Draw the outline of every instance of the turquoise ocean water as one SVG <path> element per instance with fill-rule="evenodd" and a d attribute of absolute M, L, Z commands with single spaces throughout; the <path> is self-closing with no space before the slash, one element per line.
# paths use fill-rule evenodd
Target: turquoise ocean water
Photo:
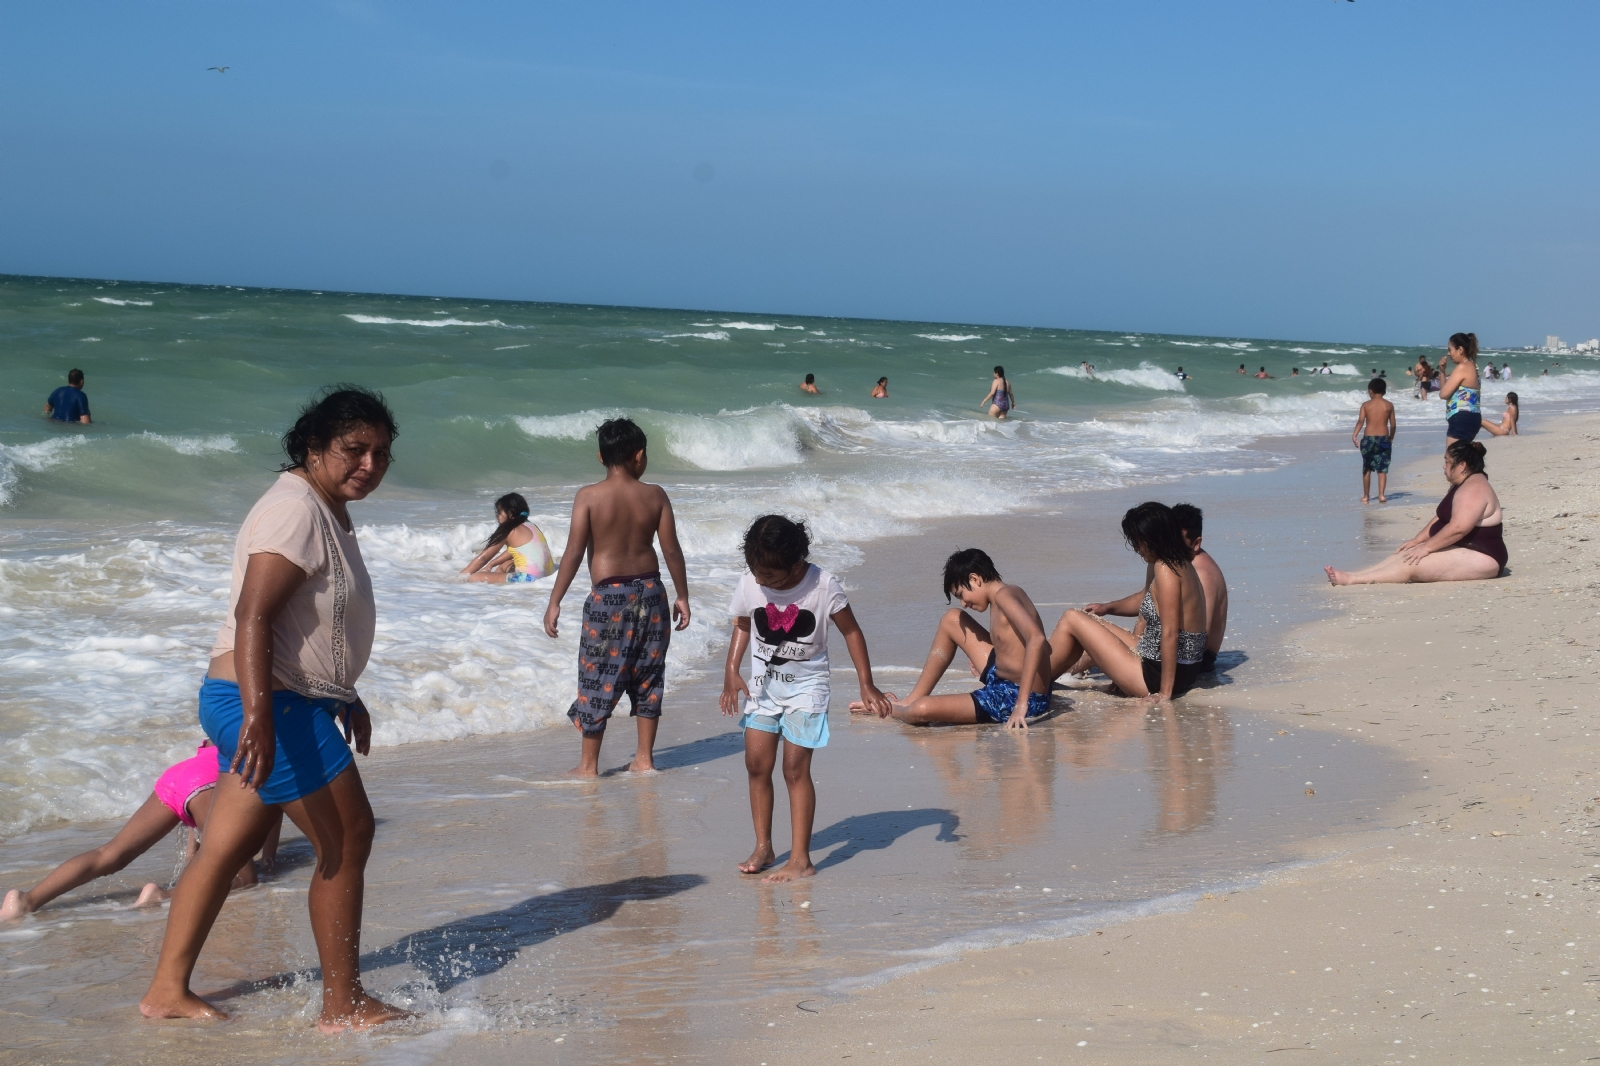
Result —
<path fill-rule="evenodd" d="M 572 489 L 598 476 L 591 431 L 602 418 L 626 411 L 650 434 L 650 477 L 668 486 L 677 507 L 697 613 L 693 628 L 674 641 L 673 672 L 702 670 L 721 641 L 743 524 L 769 509 L 807 517 L 823 564 L 848 568 L 861 544 L 932 518 L 1031 509 L 1081 490 L 1278 465 L 1273 439 L 1349 428 L 1369 370 L 1387 370 L 1407 436 L 1442 444 L 1442 405 L 1411 399 L 1403 373 L 1417 349 L 1326 342 L 1170 336 L 13 277 L 0 277 L 0 787 L 0 835 L 63 820 L 112 817 L 132 809 L 162 767 L 194 749 L 194 692 L 226 603 L 230 545 L 238 521 L 275 475 L 279 436 L 315 387 L 350 380 L 383 390 L 401 422 L 396 463 L 379 494 L 355 512 L 379 596 L 380 634 L 362 692 L 377 711 L 379 745 L 533 729 L 560 722 L 570 698 L 573 633 L 551 642 L 538 630 L 544 589 L 461 587 L 452 578 L 490 527 L 490 500 L 508 490 L 522 491 L 559 555 Z M 1600 404 L 1600 369 L 1569 365 L 1537 379 L 1548 357 L 1495 353 L 1513 366 L 1526 417 Z M 74 365 L 85 370 L 95 425 L 62 427 L 40 417 L 43 400 Z M 1010 422 L 994 423 L 977 410 L 997 362 L 1012 378 L 1019 406 Z M 1485 411 L 1497 412 L 1506 384 L 1486 383 Z M 887 375 L 890 399 L 868 399 L 873 381 Z M 1235 373 L 1239 363 L 1276 374 L 1270 382 Z M 808 371 L 824 391 L 812 398 L 797 388 Z"/>

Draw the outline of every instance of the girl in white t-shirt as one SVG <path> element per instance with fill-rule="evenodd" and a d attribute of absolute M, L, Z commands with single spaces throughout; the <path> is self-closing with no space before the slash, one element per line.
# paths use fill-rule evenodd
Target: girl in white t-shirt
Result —
<path fill-rule="evenodd" d="M 873 682 L 867 646 L 838 578 L 807 561 L 810 543 L 804 524 L 776 515 L 757 517 L 744 537 L 744 557 L 749 570 L 737 584 L 729 610 L 734 622 L 719 707 L 725 715 L 740 714 L 757 847 L 739 869 L 750 875 L 766 869 L 776 859 L 772 843 L 773 781 L 779 739 L 784 740 L 784 773 L 790 800 L 792 840 L 788 864 L 764 879 L 767 883 L 793 880 L 815 874 L 809 853 L 815 807 L 815 791 L 809 770 L 813 751 L 828 744 L 829 676 L 827 631 L 830 618 L 846 644 L 859 680 L 862 701 L 869 710 L 886 716 L 890 702 Z M 751 649 L 751 683 L 747 686 L 740 671 L 747 646 Z"/>

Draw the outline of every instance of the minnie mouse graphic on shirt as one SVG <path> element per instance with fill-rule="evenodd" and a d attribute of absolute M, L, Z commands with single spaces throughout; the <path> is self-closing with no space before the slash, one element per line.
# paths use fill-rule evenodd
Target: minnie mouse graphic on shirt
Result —
<path fill-rule="evenodd" d="M 783 675 L 794 678 L 814 674 L 826 675 L 829 668 L 827 646 L 828 619 L 849 605 L 838 578 L 812 564 L 805 576 L 793 589 L 777 590 L 759 585 L 750 573 L 743 575 L 735 589 L 730 609 L 731 615 L 749 617 L 752 629 L 753 677 L 759 677 L 775 667 L 783 667 Z"/>

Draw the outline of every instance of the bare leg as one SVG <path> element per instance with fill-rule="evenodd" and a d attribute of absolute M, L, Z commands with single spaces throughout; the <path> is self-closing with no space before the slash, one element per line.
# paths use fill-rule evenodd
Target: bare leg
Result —
<path fill-rule="evenodd" d="M 1142 663 L 1133 646 L 1133 634 L 1080 610 L 1074 609 L 1064 613 L 1050 636 L 1050 676 L 1058 677 L 1083 654 L 1087 653 L 1096 665 L 1128 696 L 1143 696 L 1149 694 L 1143 678 Z"/>
<path fill-rule="evenodd" d="M 25 892 L 16 890 L 7 893 L 0 907 L 0 920 L 12 920 L 38 909 L 64 893 L 96 879 L 122 870 L 134 859 L 148 850 L 180 824 L 178 819 L 162 801 L 152 793 L 109 843 L 65 861 L 33 888 Z"/>
<path fill-rule="evenodd" d="M 1426 556 L 1419 564 L 1411 565 L 1398 554 L 1392 555 L 1375 565 L 1352 573 L 1325 567 L 1330 583 L 1337 585 L 1481 580 L 1497 577 L 1501 568 L 1495 560 L 1480 552 L 1464 548 L 1450 548 Z"/>
<path fill-rule="evenodd" d="M 1362 495 L 1361 502 L 1364 504 L 1369 503 L 1370 497 L 1370 490 L 1371 472 L 1363 469 L 1362 478 Z"/>
<path fill-rule="evenodd" d="M 506 583 L 507 577 L 506 572 L 495 570 L 484 569 L 476 572 L 469 576 L 468 580 L 472 583 L 489 583 L 502 584 Z"/>
<path fill-rule="evenodd" d="M 659 718 L 636 716 L 637 732 L 638 738 L 636 752 L 629 769 L 633 773 L 655 772 L 653 760 L 653 747 L 659 723 Z"/>
<path fill-rule="evenodd" d="M 780 883 L 813 876 L 816 872 L 809 854 L 816 802 L 815 791 L 810 771 L 814 750 L 784 741 L 784 774 L 788 792 L 791 818 L 791 841 L 790 858 L 784 866 L 763 879 L 763 883 Z"/>
<path fill-rule="evenodd" d="M 769 866 L 776 856 L 771 842 L 774 799 L 774 791 L 772 779 L 780 735 L 746 727 L 745 734 L 745 763 L 747 771 L 752 818 L 756 836 L 756 845 L 750 857 L 738 866 L 739 871 L 748 874 L 757 873 Z"/>
<path fill-rule="evenodd" d="M 140 1011 L 147 1018 L 223 1018 L 227 1017 L 194 994 L 189 988 L 194 966 L 237 871 L 257 852 L 279 811 L 262 803 L 257 793 L 243 789 L 238 774 L 220 774 L 207 824 L 205 845 L 185 869 L 175 889 L 163 943 L 152 984 L 140 1003 Z"/>
<path fill-rule="evenodd" d="M 580 759 L 580 764 L 568 773 L 572 776 L 583 777 L 598 777 L 599 757 L 604 736 L 603 732 L 592 734 L 582 734 L 582 725 L 575 721 L 574 725 L 579 730 L 582 737 Z"/>
<path fill-rule="evenodd" d="M 957 650 L 964 652 L 972 665 L 986 663 L 992 648 L 987 631 L 964 611 L 952 608 L 942 616 L 919 679 L 903 703 L 897 703 L 891 713 L 894 718 L 909 724 L 970 724 L 978 721 L 970 696 L 930 696 L 931 692 L 952 663 Z M 853 713 L 868 713 L 862 704 L 856 702 L 849 705 Z"/>
<path fill-rule="evenodd" d="M 1378 472 L 1378 497 L 1380 503 L 1387 503 L 1386 489 L 1387 472 Z"/>

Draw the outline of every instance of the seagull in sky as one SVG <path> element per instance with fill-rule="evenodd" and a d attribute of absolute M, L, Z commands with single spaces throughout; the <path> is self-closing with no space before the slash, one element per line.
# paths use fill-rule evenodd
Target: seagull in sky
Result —
<path fill-rule="evenodd" d="M 225 74 L 230 67 L 225 66 L 214 66 L 206 69 L 209 71 L 214 70 Z"/>

